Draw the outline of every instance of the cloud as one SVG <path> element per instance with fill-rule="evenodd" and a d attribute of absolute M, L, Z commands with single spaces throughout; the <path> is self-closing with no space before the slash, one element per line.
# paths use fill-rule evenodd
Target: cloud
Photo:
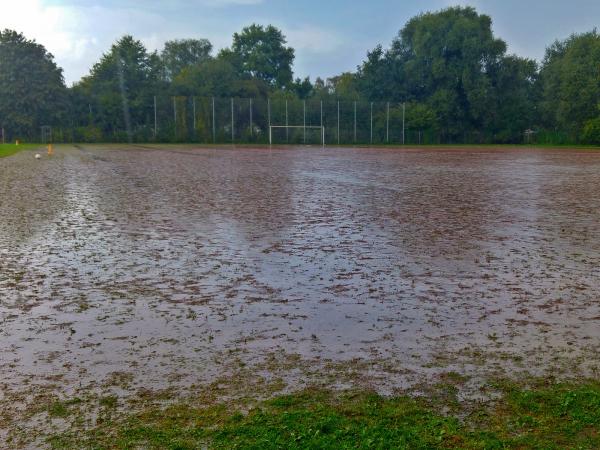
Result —
<path fill-rule="evenodd" d="M 81 0 L 49 4 L 47 0 L 18 0 L 2 6 L 0 18 L 0 29 L 9 28 L 22 32 L 28 37 L 44 45 L 55 57 L 57 64 L 63 68 L 67 85 L 72 84 L 88 73 L 90 69 L 118 38 L 127 33 L 141 40 L 149 50 L 160 50 L 166 40 L 188 37 L 204 37 L 210 39 L 216 49 L 231 45 L 231 35 L 250 23 L 273 23 L 284 31 L 290 45 L 297 50 L 297 68 L 303 73 L 308 70 L 304 63 L 321 60 L 336 52 L 344 43 L 343 38 L 333 30 L 310 25 L 288 24 L 265 17 L 250 19 L 247 14 L 237 9 L 231 14 L 224 8 L 228 6 L 255 5 L 264 0 L 175 0 L 164 6 L 165 2 L 156 0 L 103 1 Z M 204 5 L 215 9 L 210 13 L 199 14 L 194 5 Z M 177 3 L 181 1 L 181 9 L 177 9 Z"/>
<path fill-rule="evenodd" d="M 300 27 L 282 27 L 285 35 L 287 36 L 288 44 L 297 50 L 320 54 L 321 53 L 329 53 L 336 50 L 343 42 L 342 37 L 337 33 L 328 29 L 324 29 L 308 25 Z"/>

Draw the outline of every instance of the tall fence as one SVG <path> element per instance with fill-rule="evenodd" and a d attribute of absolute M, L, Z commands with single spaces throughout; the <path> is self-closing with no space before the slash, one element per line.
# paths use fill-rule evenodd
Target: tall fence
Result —
<path fill-rule="evenodd" d="M 423 130 L 406 130 L 406 109 L 403 104 L 389 103 L 305 100 L 184 97 L 157 96 L 141 108 L 120 113 L 124 116 L 113 122 L 113 126 L 106 128 L 105 111 L 95 111 L 90 104 L 88 117 L 79 118 L 78 123 L 70 129 L 54 130 L 56 140 L 77 141 L 190 142 L 207 143 L 252 143 L 267 144 L 269 140 L 269 130 L 271 126 L 290 126 L 286 128 L 273 129 L 273 143 L 278 144 L 320 143 L 322 134 L 313 127 L 325 127 L 325 144 L 403 144 L 410 137 L 414 139 L 420 131 L 423 142 L 428 139 Z"/>
<path fill-rule="evenodd" d="M 408 118 L 410 114 L 409 106 L 402 103 L 325 100 L 305 100 L 186 97 L 156 96 L 137 103 L 110 110 L 103 110 L 92 105 L 86 106 L 86 114 L 81 115 L 68 127 L 53 129 L 52 137 L 57 142 L 159 142 L 219 144 L 268 144 L 270 127 L 286 126 L 290 128 L 273 128 L 273 144 L 321 144 L 321 130 L 314 127 L 324 127 L 325 145 L 357 145 L 450 144 L 455 143 L 478 144 L 495 142 L 495 137 L 476 132 L 465 133 L 459 138 L 451 138 L 440 131 L 412 126 Z"/>

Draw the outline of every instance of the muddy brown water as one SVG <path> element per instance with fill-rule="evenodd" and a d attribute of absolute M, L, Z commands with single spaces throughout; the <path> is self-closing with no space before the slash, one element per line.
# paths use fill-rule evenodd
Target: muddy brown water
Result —
<path fill-rule="evenodd" d="M 15 392 L 43 386 L 66 396 L 78 387 L 94 385 L 118 373 L 129 376 L 133 387 L 159 388 L 209 382 L 221 376 L 230 360 L 268 376 L 270 371 L 291 377 L 299 375 L 297 366 L 260 365 L 271 355 L 293 355 L 301 365 L 346 363 L 384 393 L 448 370 L 475 376 L 522 371 L 537 374 L 594 375 L 600 362 L 600 152 L 568 149 L 400 149 L 332 148 L 219 149 L 66 146 L 37 162 L 30 151 L 0 160 L 0 400 L 6 404 Z"/>

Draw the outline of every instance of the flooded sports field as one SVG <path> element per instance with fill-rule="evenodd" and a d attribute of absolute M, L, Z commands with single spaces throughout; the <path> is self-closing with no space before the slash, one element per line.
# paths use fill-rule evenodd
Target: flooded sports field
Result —
<path fill-rule="evenodd" d="M 80 396 L 84 392 L 111 393 L 122 398 L 144 391 L 183 390 L 210 385 L 226 398 L 231 380 L 238 380 L 236 395 L 253 395 L 258 384 L 276 384 L 285 391 L 317 382 L 335 388 L 362 386 L 390 394 L 454 372 L 470 380 L 473 386 L 491 377 L 546 376 L 566 377 L 597 376 L 600 359 L 600 152 L 574 149 L 485 148 L 397 149 L 341 148 L 217 148 L 85 146 L 58 146 L 53 157 L 36 160 L 30 150 L 0 160 L 0 430 L 11 433 L 15 416 L 44 421 L 31 406 L 50 399 Z"/>

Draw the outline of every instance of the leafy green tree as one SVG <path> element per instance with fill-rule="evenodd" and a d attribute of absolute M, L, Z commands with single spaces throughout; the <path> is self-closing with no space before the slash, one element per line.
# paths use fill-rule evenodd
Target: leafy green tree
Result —
<path fill-rule="evenodd" d="M 292 84 L 293 78 L 292 65 L 295 57 L 293 48 L 286 46 L 286 38 L 280 30 L 271 25 L 265 26 L 254 24 L 244 28 L 240 33 L 234 33 L 232 48 L 223 52 L 223 56 L 230 59 L 231 63 L 238 68 L 243 76 L 262 80 L 275 88 L 287 88 Z"/>
<path fill-rule="evenodd" d="M 151 118 L 153 114 L 153 96 L 165 89 L 161 81 L 161 63 L 157 52 L 149 53 L 141 42 L 128 35 L 126 35 L 113 44 L 109 52 L 103 55 L 99 62 L 94 65 L 89 76 L 85 77 L 77 88 L 84 92 L 91 106 L 95 123 L 99 125 L 104 131 L 122 131 L 129 129 L 135 132 L 152 123 Z"/>
<path fill-rule="evenodd" d="M 5 128 L 6 132 L 15 137 L 26 137 L 34 139 L 39 136 L 39 127 L 45 125 L 59 125 L 64 118 L 67 94 L 61 69 L 55 63 L 52 55 L 41 45 L 32 40 L 28 40 L 24 35 L 12 30 L 0 31 L 0 126 Z"/>
<path fill-rule="evenodd" d="M 502 63 L 506 50 L 506 43 L 494 37 L 491 26 L 492 22 L 490 17 L 478 14 L 473 7 L 451 7 L 438 12 L 422 14 L 411 19 L 401 31 L 389 50 L 385 51 L 379 46 L 369 53 L 358 74 L 364 95 L 372 100 L 412 101 L 427 104 L 436 114 L 436 120 L 446 137 L 455 138 L 472 129 L 484 129 L 489 120 L 490 103 L 495 99 L 493 74 Z"/>
<path fill-rule="evenodd" d="M 588 144 L 600 145 L 600 116 L 586 121 L 583 128 L 582 141 Z M 598 108 L 600 110 L 600 104 Z"/>
<path fill-rule="evenodd" d="M 356 75 L 352 73 L 346 72 L 339 75 L 328 79 L 328 83 L 330 87 L 330 90 L 334 96 L 341 100 L 350 101 L 355 101 L 361 99 L 361 89 Z"/>
<path fill-rule="evenodd" d="M 493 83 L 493 99 L 486 117 L 485 130 L 491 133 L 495 142 L 511 143 L 522 142 L 524 131 L 538 123 L 538 104 L 539 100 L 536 88 L 538 77 L 538 67 L 535 61 L 511 55 L 503 58 L 490 75 Z"/>
<path fill-rule="evenodd" d="M 292 88 L 297 95 L 299 99 L 306 99 L 310 97 L 313 92 L 313 86 L 310 81 L 309 77 L 302 79 L 298 78 L 293 82 Z"/>
<path fill-rule="evenodd" d="M 173 81 L 173 90 L 179 95 L 192 95 L 210 97 L 227 97 L 233 95 L 233 87 L 239 80 L 235 67 L 225 59 L 221 58 L 215 58 L 193 66 L 186 67 L 182 71 Z"/>
<path fill-rule="evenodd" d="M 166 42 L 161 53 L 161 58 L 163 66 L 165 70 L 165 75 L 168 80 L 171 80 L 181 73 L 184 68 L 199 64 L 211 58 L 211 53 L 213 47 L 209 40 L 205 39 L 184 39 L 180 40 L 171 40 Z"/>
<path fill-rule="evenodd" d="M 541 107 L 546 126 L 570 133 L 573 137 L 577 137 L 582 131 L 587 122 L 597 117 L 598 113 L 597 106 L 600 101 L 600 34 L 596 30 L 583 34 L 575 34 L 563 41 L 558 41 L 548 48 L 546 54 L 540 74 L 542 95 Z"/>

